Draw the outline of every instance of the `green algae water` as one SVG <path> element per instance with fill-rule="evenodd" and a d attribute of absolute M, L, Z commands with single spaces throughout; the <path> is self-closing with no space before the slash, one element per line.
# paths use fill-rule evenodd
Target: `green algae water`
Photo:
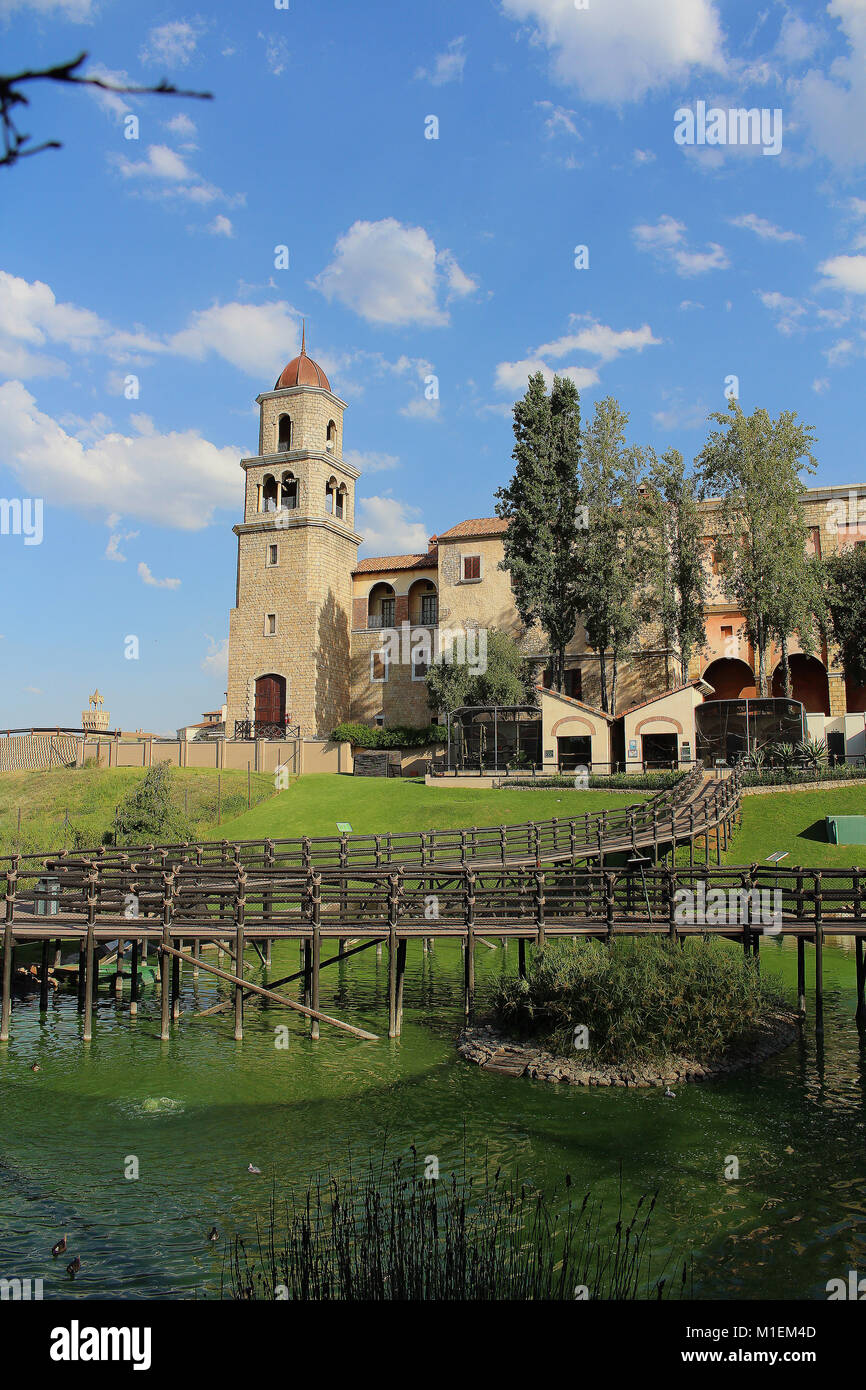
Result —
<path fill-rule="evenodd" d="M 181 1018 L 169 1043 L 159 1041 L 158 1000 L 146 990 L 136 1019 L 104 992 L 95 1013 L 93 1041 L 83 1044 L 73 992 L 54 998 L 44 1019 L 36 1002 L 15 1002 L 11 1042 L 0 1050 L 0 1277 L 43 1278 L 45 1299 L 220 1297 L 229 1235 L 254 1238 L 257 1223 L 266 1223 L 270 1194 L 306 1184 L 311 1174 L 362 1167 L 370 1153 L 437 1155 L 443 1176 L 464 1163 L 480 1172 L 485 1159 L 543 1189 L 561 1189 L 564 1175 L 604 1204 L 603 1226 L 616 1220 L 620 1183 L 627 1212 L 642 1194 L 660 1194 L 649 1242 L 662 1260 L 690 1260 L 695 1297 L 825 1299 L 825 1282 L 866 1264 L 866 1050 L 855 1029 L 854 951 L 832 940 L 825 951 L 825 1039 L 820 1047 L 810 1014 L 800 1041 L 764 1065 L 718 1081 L 678 1086 L 673 1101 L 657 1090 L 569 1088 L 483 1073 L 458 1059 L 454 1043 L 462 1021 L 462 962 L 459 944 L 439 942 L 428 956 L 409 943 L 402 1038 L 364 1043 L 325 1027 L 317 1044 L 285 1010 L 250 1004 L 245 1011 L 245 1039 L 235 1044 L 232 1013 L 194 1019 L 193 1013 L 229 997 L 229 986 L 183 969 Z M 374 947 L 322 973 L 321 1008 L 379 1033 L 387 1033 L 387 953 L 377 961 Z M 762 969 L 778 974 L 794 1000 L 797 953 L 791 942 L 763 942 Z M 503 951 L 478 946 L 479 1003 L 503 964 Z M 297 943 L 275 946 L 271 979 L 298 969 Z M 50 1247 L 65 1233 L 69 1253 L 52 1261 Z M 73 1253 L 83 1262 L 74 1283 L 64 1266 Z M 739 1159 L 739 1182 L 724 1177 L 730 1155 Z M 206 1236 L 214 1224 L 223 1238 L 212 1244 Z M 274 1045 L 287 1024 L 289 1047 Z M 516 970 L 516 942 L 504 958 Z"/>

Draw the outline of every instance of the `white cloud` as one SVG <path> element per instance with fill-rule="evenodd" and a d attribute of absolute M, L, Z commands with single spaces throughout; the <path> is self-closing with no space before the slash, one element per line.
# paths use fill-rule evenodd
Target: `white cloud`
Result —
<path fill-rule="evenodd" d="M 515 393 L 525 391 L 529 376 L 541 370 L 548 388 L 552 385 L 554 375 L 567 376 L 571 378 L 579 389 L 589 388 L 599 381 L 598 373 L 591 367 L 552 367 L 540 357 L 533 357 L 512 362 L 504 361 L 496 366 L 495 383 L 498 389 Z"/>
<path fill-rule="evenodd" d="M 95 17 L 96 0 L 0 0 L 0 17 L 7 17 L 18 11 L 27 9 L 39 15 L 54 15 L 57 11 L 65 19 L 72 22 L 87 22 Z"/>
<path fill-rule="evenodd" d="M 266 42 L 265 57 L 268 68 L 272 75 L 279 76 L 284 72 L 289 62 L 290 54 L 288 43 L 285 37 L 258 32 L 258 38 Z"/>
<path fill-rule="evenodd" d="M 195 179 L 196 175 L 177 152 L 165 145 L 152 145 L 147 148 L 145 160 L 133 161 L 122 155 L 114 155 L 113 162 L 124 178 L 151 178 L 178 181 Z"/>
<path fill-rule="evenodd" d="M 770 292 L 759 290 L 757 294 L 764 307 L 777 316 L 777 330 L 785 336 L 789 336 L 795 331 L 804 327 L 800 320 L 806 315 L 807 309 L 804 303 L 775 291 Z"/>
<path fill-rule="evenodd" d="M 450 297 L 463 297 L 477 288 L 477 282 L 462 271 L 449 250 L 439 251 L 424 228 L 405 225 L 391 217 L 375 222 L 357 221 L 337 240 L 333 260 L 312 282 L 330 301 L 337 300 L 371 323 L 395 326 L 404 325 L 443 326 L 449 322 L 449 315 L 439 298 L 444 287 Z"/>
<path fill-rule="evenodd" d="M 425 396 L 414 397 L 410 402 L 400 409 L 400 414 L 410 419 L 433 421 L 439 419 L 441 404 L 439 399 L 429 399 Z"/>
<path fill-rule="evenodd" d="M 857 351 L 855 343 L 850 339 L 840 339 L 823 353 L 829 366 L 847 365 L 851 358 Z"/>
<path fill-rule="evenodd" d="M 140 54 L 141 60 L 152 65 L 160 65 L 165 68 L 173 68 L 187 66 L 195 52 L 200 31 L 185 19 L 168 22 L 151 30 Z"/>
<path fill-rule="evenodd" d="M 828 259 L 819 265 L 819 269 L 826 278 L 826 284 L 830 287 L 858 294 L 866 294 L 866 255 L 840 255 Z"/>
<path fill-rule="evenodd" d="M 776 45 L 776 53 L 785 61 L 793 64 L 809 59 L 824 40 L 820 30 L 789 10 L 784 16 L 779 36 Z"/>
<path fill-rule="evenodd" d="M 179 138 L 189 141 L 194 140 L 198 134 L 196 124 L 186 113 L 180 112 L 163 123 L 164 128 Z"/>
<path fill-rule="evenodd" d="M 435 86 L 440 86 L 456 80 L 462 80 L 466 60 L 465 45 L 465 37 L 461 36 L 451 40 L 444 52 L 436 55 L 431 71 L 419 67 L 415 73 L 415 79 L 425 79 Z"/>
<path fill-rule="evenodd" d="M 357 528 L 365 537 L 361 550 L 372 555 L 427 554 L 429 531 L 420 519 L 420 509 L 393 498 L 385 496 L 373 496 L 359 501 L 357 512 Z"/>
<path fill-rule="evenodd" d="M 581 139 L 575 120 L 578 112 L 558 105 L 548 100 L 539 100 L 534 104 L 546 113 L 545 128 L 550 139 L 559 134 L 565 134 Z"/>
<path fill-rule="evenodd" d="M 829 73 L 817 68 L 810 69 L 801 80 L 793 83 L 795 119 L 806 126 L 810 144 L 816 152 L 842 168 L 853 168 L 866 162 L 866 8 L 861 0 L 830 0 L 825 12 L 838 21 L 848 45 L 847 56 L 837 58 L 830 64 Z"/>
<path fill-rule="evenodd" d="M 692 249 L 687 245 L 685 237 L 686 226 L 667 214 L 661 216 L 656 224 L 638 224 L 631 230 L 637 249 L 653 254 L 658 259 L 671 265 L 679 276 L 690 277 L 716 270 L 728 269 L 730 263 L 723 247 L 715 242 L 708 243 L 705 250 Z"/>
<path fill-rule="evenodd" d="M 570 322 L 576 330 L 538 348 L 538 356 L 562 357 L 577 351 L 587 352 L 598 357 L 601 362 L 605 363 L 613 360 L 625 351 L 633 350 L 642 351 L 645 346 L 659 345 L 662 340 L 655 338 L 648 323 L 636 330 L 630 329 L 617 331 L 586 316 L 573 315 Z"/>
<path fill-rule="evenodd" d="M 708 407 L 700 400 L 694 403 L 686 401 L 681 390 L 676 390 L 662 393 L 663 398 L 671 403 L 665 408 L 652 413 L 653 423 L 660 429 L 667 431 L 696 428 L 704 425 L 710 412 Z"/>
<path fill-rule="evenodd" d="M 228 637 L 217 642 L 210 634 L 205 634 L 208 645 L 208 651 L 201 663 L 201 669 L 206 671 L 213 675 L 226 676 L 228 669 L 228 653 L 229 641 Z"/>
<path fill-rule="evenodd" d="M 761 239 L 782 242 L 802 240 L 802 236 L 797 233 L 782 229 L 756 214 L 750 213 L 728 219 L 731 225 L 754 232 Z"/>
<path fill-rule="evenodd" d="M 234 229 L 231 220 L 223 214 L 218 214 L 210 224 L 206 228 L 207 232 L 213 235 L 231 238 L 234 236 Z"/>
<path fill-rule="evenodd" d="M 203 360 L 211 354 L 216 354 L 241 370 L 266 381 L 270 377 L 276 378 L 284 365 L 300 350 L 300 317 L 283 301 L 259 305 L 232 302 L 193 313 L 187 327 L 171 336 L 166 344 L 169 351 L 196 360 Z"/>
<path fill-rule="evenodd" d="M 237 508 L 239 451 L 232 447 L 217 448 L 194 431 L 158 433 L 147 416 L 133 416 L 134 435 L 112 432 L 88 446 L 66 432 L 54 418 L 40 411 L 32 394 L 18 381 L 0 385 L 0 436 L 4 441 L 4 462 L 32 494 L 50 497 L 54 505 L 104 512 L 107 498 L 121 500 L 126 515 L 183 530 L 197 530 L 209 524 L 217 507 Z"/>
<path fill-rule="evenodd" d="M 635 148 L 633 152 L 633 159 L 636 164 L 644 164 L 654 162 L 656 158 L 654 151 Z"/>
<path fill-rule="evenodd" d="M 111 533 L 106 548 L 105 555 L 107 559 L 116 562 L 125 563 L 127 557 L 122 554 L 119 548 L 122 543 L 138 537 L 139 531 L 123 531 L 118 528 L 121 518 L 119 514 L 113 513 L 107 518 L 106 523 Z"/>
<path fill-rule="evenodd" d="M 399 467 L 400 461 L 398 456 L 383 453 L 351 449 L 344 451 L 343 458 L 350 466 L 358 469 L 365 474 L 390 471 Z"/>
<path fill-rule="evenodd" d="M 577 87 L 585 99 L 616 104 L 639 100 L 652 90 L 665 88 L 675 81 L 683 82 L 698 69 L 725 70 L 720 23 L 713 0 L 664 0 L 664 4 L 648 4 L 646 0 L 605 0 L 578 11 L 571 0 L 502 0 L 506 15 L 534 26 L 530 36 L 551 50 L 555 80 Z"/>
<path fill-rule="evenodd" d="M 181 583 L 180 579 L 176 578 L 168 578 L 158 579 L 152 573 L 148 565 L 143 561 L 138 563 L 137 572 L 143 583 L 148 586 L 173 590 L 179 588 Z"/>
<path fill-rule="evenodd" d="M 830 383 L 828 378 L 815 378 L 812 383 L 812 390 L 818 394 L 822 394 L 829 389 Z"/>

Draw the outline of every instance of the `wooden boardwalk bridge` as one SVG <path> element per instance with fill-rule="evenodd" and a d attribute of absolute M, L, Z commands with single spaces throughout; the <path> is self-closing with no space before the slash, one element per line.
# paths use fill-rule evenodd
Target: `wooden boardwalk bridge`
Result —
<path fill-rule="evenodd" d="M 518 942 L 519 969 L 525 973 L 527 944 L 541 950 L 550 938 L 665 934 L 676 941 L 702 932 L 736 938 L 747 953 L 758 954 L 762 934 L 797 939 L 799 1006 L 805 1011 L 805 944 L 814 944 L 817 1022 L 822 1027 L 824 938 L 843 934 L 855 940 L 858 1023 L 864 1023 L 866 896 L 861 870 L 719 866 L 741 809 L 738 779 L 717 780 L 695 773 L 649 801 L 584 817 L 493 827 L 288 841 L 218 842 L 12 857 L 4 861 L 5 877 L 0 1043 L 9 1039 L 15 985 L 38 989 L 43 1010 L 64 946 L 77 952 L 78 1001 L 86 1041 L 92 1036 L 93 1004 L 101 981 L 99 951 L 112 946 L 117 994 L 128 978 L 131 1012 L 137 1012 L 143 965 L 152 947 L 158 960 L 161 1038 L 167 1039 L 180 1012 L 180 966 L 207 972 L 233 986 L 233 999 L 204 1011 L 207 1015 L 234 1008 L 234 1037 L 243 1038 L 245 1002 L 259 998 L 309 1017 L 313 1039 L 324 1023 L 370 1041 L 377 1035 L 319 1010 L 320 971 L 370 947 L 389 950 L 389 1037 L 401 1034 L 407 943 L 456 938 L 463 944 L 465 1014 L 474 1008 L 476 945 L 491 936 Z M 244 964 L 251 956 L 270 966 L 272 944 L 289 938 L 300 943 L 299 970 L 262 986 L 245 977 Z M 16 947 L 41 946 L 40 964 L 23 973 L 14 969 Z M 707 904 L 713 891 L 734 908 L 719 915 L 688 904 Z M 276 991 L 303 981 L 303 1002 Z M 322 948 L 333 941 L 337 952 L 323 960 Z M 217 964 L 202 954 L 217 947 Z"/>

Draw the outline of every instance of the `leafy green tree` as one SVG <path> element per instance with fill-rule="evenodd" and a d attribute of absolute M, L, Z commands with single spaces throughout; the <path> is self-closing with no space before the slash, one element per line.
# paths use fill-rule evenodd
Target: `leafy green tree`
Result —
<path fill-rule="evenodd" d="M 549 640 L 553 657 L 553 687 L 563 691 L 566 647 L 574 636 L 579 610 L 578 576 L 576 566 L 576 520 L 581 499 L 579 480 L 580 412 L 578 392 L 571 379 L 555 375 L 549 397 L 541 371 L 530 376 L 527 392 L 515 405 L 513 415 L 515 472 L 508 486 L 498 490 L 496 513 L 509 521 L 501 567 L 509 571 L 517 609 L 524 626 L 540 625 Z"/>
<path fill-rule="evenodd" d="M 426 679 L 428 705 L 433 712 L 444 713 L 464 705 L 517 705 L 535 702 L 534 675 L 532 666 L 523 655 L 515 639 L 505 631 L 493 628 L 486 631 L 486 671 L 478 670 L 477 663 L 457 662 L 430 665 Z"/>
<path fill-rule="evenodd" d="M 757 686 L 760 697 L 768 695 L 767 657 L 773 639 L 786 642 L 794 627 L 808 631 L 807 610 L 814 591 L 812 575 L 805 558 L 807 533 L 800 500 L 805 489 L 799 473 L 815 470 L 813 428 L 798 422 L 796 412 L 782 412 L 774 421 L 763 408 L 746 415 L 736 400 L 729 399 L 727 413 L 714 413 L 710 418 L 717 423 L 697 461 L 703 491 L 719 499 L 719 553 L 726 592 L 743 613 L 746 632 L 758 656 Z"/>
<path fill-rule="evenodd" d="M 704 614 L 707 583 L 703 560 L 702 533 L 703 525 L 698 506 L 698 480 L 694 473 L 687 475 L 682 454 L 670 448 L 659 458 L 653 453 L 644 496 L 645 532 L 650 587 L 656 605 L 655 616 L 661 628 L 666 649 L 676 652 L 679 680 L 686 684 L 692 652 L 706 642 Z"/>
<path fill-rule="evenodd" d="M 866 684 L 866 545 L 861 544 L 841 551 L 827 560 L 824 565 L 827 584 L 826 591 L 830 632 L 840 650 L 845 671 L 852 680 L 859 684 Z"/>
<path fill-rule="evenodd" d="M 577 610 L 582 614 L 588 645 L 599 654 L 602 708 L 609 713 L 616 713 L 616 686 L 619 662 L 634 642 L 638 630 L 649 614 L 646 588 L 647 548 L 642 526 L 644 520 L 640 484 L 644 463 L 643 451 L 626 443 L 628 417 L 613 397 L 597 401 L 592 422 L 582 435 L 580 497 L 589 524 L 575 532 L 576 585 Z"/>

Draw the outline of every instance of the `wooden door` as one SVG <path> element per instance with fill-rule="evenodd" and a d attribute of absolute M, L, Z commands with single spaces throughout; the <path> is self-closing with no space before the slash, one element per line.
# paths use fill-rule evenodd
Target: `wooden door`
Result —
<path fill-rule="evenodd" d="M 283 725 L 285 717 L 286 682 L 284 677 L 270 673 L 256 679 L 255 698 L 255 722 Z"/>

